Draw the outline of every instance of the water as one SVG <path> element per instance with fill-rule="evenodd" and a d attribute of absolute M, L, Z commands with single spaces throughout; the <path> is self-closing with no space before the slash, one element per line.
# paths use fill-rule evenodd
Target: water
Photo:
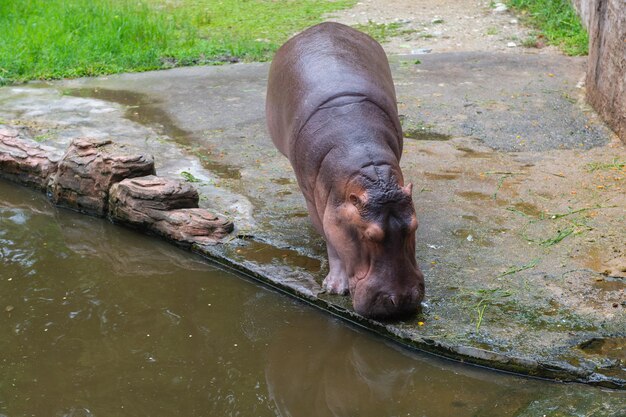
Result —
<path fill-rule="evenodd" d="M 241 179 L 241 173 L 238 168 L 222 163 L 199 152 L 194 147 L 194 142 L 191 133 L 178 127 L 172 120 L 168 113 L 159 107 L 147 96 L 140 93 L 122 90 L 114 90 L 102 88 L 65 89 L 64 94 L 80 97 L 86 97 L 118 103 L 126 107 L 125 115 L 127 119 L 152 128 L 161 134 L 174 139 L 182 147 L 192 151 L 199 159 L 203 167 L 223 179 Z"/>
<path fill-rule="evenodd" d="M 212 266 L 205 261 L 154 238 L 147 237 L 102 220 L 51 207 L 43 197 L 0 180 L 0 416 L 169 416 L 515 416 L 624 415 L 625 394 L 578 385 L 565 385 L 516 377 L 442 360 L 406 350 L 350 326 L 314 308 Z"/>

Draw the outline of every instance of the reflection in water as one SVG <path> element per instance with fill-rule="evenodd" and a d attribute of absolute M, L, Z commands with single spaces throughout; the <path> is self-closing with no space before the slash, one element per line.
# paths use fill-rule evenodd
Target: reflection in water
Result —
<path fill-rule="evenodd" d="M 447 363 L 444 370 L 440 361 L 432 360 L 392 348 L 379 339 L 348 331 L 331 321 L 320 323 L 307 317 L 298 317 L 293 326 L 275 335 L 265 370 L 266 379 L 271 397 L 283 417 L 303 415 L 309 410 L 316 410 L 316 416 L 467 416 L 475 415 L 488 416 L 514 415 L 533 397 L 532 389 L 524 384 L 525 381 Z"/>
<path fill-rule="evenodd" d="M 317 259 L 299 254 L 297 251 L 289 249 L 283 249 L 258 241 L 249 241 L 246 246 L 241 247 L 237 251 L 238 254 L 246 259 L 265 264 L 270 264 L 289 265 L 290 267 L 301 268 L 314 273 L 319 272 L 321 267 L 321 262 Z"/>
<path fill-rule="evenodd" d="M 203 260 L 161 242 L 100 220 L 53 208 L 40 196 L 0 181 L 0 416 L 447 416 L 622 415 L 623 394 L 573 385 L 567 386 L 523 379 L 433 359 L 399 349 L 315 310 L 206 264 Z"/>

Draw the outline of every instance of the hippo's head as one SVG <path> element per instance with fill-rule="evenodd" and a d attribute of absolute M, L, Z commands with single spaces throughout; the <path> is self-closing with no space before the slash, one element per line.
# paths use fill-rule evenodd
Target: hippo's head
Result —
<path fill-rule="evenodd" d="M 402 186 L 396 181 L 384 184 L 368 182 L 354 181 L 347 188 L 343 202 L 339 203 L 333 225 L 326 233 L 329 243 L 333 245 L 345 269 L 349 282 L 349 289 L 356 312 L 364 316 L 374 318 L 395 318 L 412 314 L 416 312 L 424 296 L 424 279 L 415 259 L 415 234 L 418 225 L 411 195 L 413 185 Z"/>

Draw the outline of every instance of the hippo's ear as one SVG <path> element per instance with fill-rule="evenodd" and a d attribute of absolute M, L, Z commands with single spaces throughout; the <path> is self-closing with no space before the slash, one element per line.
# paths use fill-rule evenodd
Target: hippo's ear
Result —
<path fill-rule="evenodd" d="M 411 197 L 412 195 L 413 184 L 412 183 L 408 183 L 406 186 L 402 187 L 402 191 L 408 196 Z"/>
<path fill-rule="evenodd" d="M 360 196 L 356 194 L 352 193 L 349 196 L 349 200 L 351 204 L 358 208 L 363 206 L 364 202 L 364 199 Z"/>

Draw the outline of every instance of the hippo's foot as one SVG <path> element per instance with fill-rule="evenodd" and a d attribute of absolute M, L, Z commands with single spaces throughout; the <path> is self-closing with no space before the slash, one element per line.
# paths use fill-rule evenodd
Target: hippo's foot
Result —
<path fill-rule="evenodd" d="M 339 272 L 334 271 L 330 270 L 332 271 L 327 275 L 322 284 L 323 291 L 330 294 L 347 295 L 349 292 L 348 280 L 346 275 Z"/>

